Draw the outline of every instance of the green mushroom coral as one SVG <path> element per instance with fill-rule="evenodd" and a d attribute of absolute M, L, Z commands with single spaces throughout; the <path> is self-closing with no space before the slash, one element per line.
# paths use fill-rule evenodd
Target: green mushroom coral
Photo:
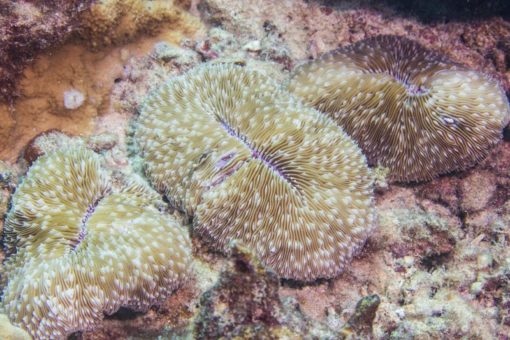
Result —
<path fill-rule="evenodd" d="M 12 207 L 7 216 L 4 228 L 4 240 L 7 256 L 3 265 L 1 281 L 2 297 L 0 306 L 13 323 L 24 328 L 35 338 L 53 339 L 62 338 L 75 331 L 92 329 L 107 314 L 115 313 L 122 305 L 137 310 L 143 310 L 165 298 L 183 283 L 189 271 L 191 259 L 190 241 L 186 232 L 174 220 L 157 209 L 159 195 L 141 183 L 135 181 L 116 190 L 109 185 L 110 178 L 101 167 L 99 157 L 91 151 L 81 148 L 75 148 L 56 152 L 41 157 L 34 163 L 12 198 Z"/>

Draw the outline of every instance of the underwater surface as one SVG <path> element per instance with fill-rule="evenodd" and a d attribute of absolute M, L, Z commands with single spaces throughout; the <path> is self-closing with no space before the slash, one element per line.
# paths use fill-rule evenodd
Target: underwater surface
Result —
<path fill-rule="evenodd" d="M 453 0 L 431 1 L 223 0 L 0 0 L 0 339 L 510 339 L 510 5 L 508 1 Z"/>

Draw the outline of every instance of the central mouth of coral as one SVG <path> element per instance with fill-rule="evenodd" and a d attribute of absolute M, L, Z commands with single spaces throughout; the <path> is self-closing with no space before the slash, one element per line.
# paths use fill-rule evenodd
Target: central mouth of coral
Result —
<path fill-rule="evenodd" d="M 277 175 L 285 181 L 289 183 L 292 187 L 297 188 L 296 183 L 283 171 L 277 166 L 279 165 L 262 153 L 248 141 L 247 137 L 242 135 L 231 126 L 223 119 L 216 114 L 216 118 L 220 124 L 227 132 L 231 136 L 235 138 L 239 141 L 246 147 L 250 150 L 252 158 L 259 160 Z M 222 167 L 226 166 L 233 157 L 235 155 L 229 152 L 227 155 L 223 156 L 218 164 L 222 164 Z M 229 171 L 228 175 L 222 177 L 222 182 L 227 176 L 231 175 L 237 171 L 241 167 L 239 166 L 232 171 Z"/>
<path fill-rule="evenodd" d="M 403 85 L 406 89 L 409 95 L 414 96 L 419 96 L 426 95 L 429 91 L 429 89 L 417 84 L 413 84 L 413 83 L 408 82 L 406 83 L 402 83 Z"/>
<path fill-rule="evenodd" d="M 80 226 L 80 230 L 77 237 L 72 246 L 72 249 L 75 250 L 78 246 L 84 239 L 87 233 L 87 230 L 86 225 L 88 221 L 95 211 L 100 201 L 104 196 L 100 196 L 100 197 L 96 199 L 93 203 L 89 205 L 86 211 L 81 220 Z"/>
<path fill-rule="evenodd" d="M 429 89 L 421 84 L 417 83 L 412 80 L 410 75 L 400 72 L 393 71 L 389 70 L 391 71 L 384 72 L 394 79 L 397 82 L 402 85 L 410 96 L 420 96 L 425 95 L 429 93 Z"/>
<path fill-rule="evenodd" d="M 274 172 L 280 177 L 289 183 L 293 186 L 295 186 L 295 184 L 290 177 L 286 174 L 271 160 L 266 157 L 261 153 L 256 150 L 251 150 L 252 152 L 252 157 L 261 161 L 269 168 Z"/>

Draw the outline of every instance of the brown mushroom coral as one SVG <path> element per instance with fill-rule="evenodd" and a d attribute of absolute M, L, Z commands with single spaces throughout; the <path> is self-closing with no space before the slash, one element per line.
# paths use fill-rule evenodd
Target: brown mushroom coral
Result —
<path fill-rule="evenodd" d="M 173 204 L 193 216 L 195 231 L 207 239 L 214 248 L 225 250 L 231 240 L 240 240 L 253 249 L 265 264 L 271 267 L 281 276 L 301 280 L 312 280 L 319 277 L 332 277 L 340 273 L 375 224 L 372 203 L 372 179 L 364 158 L 356 144 L 337 126 L 318 112 L 301 104 L 265 75 L 236 65 L 215 64 L 202 66 L 170 81 L 148 98 L 142 109 L 135 137 L 140 147 L 148 176 L 158 190 L 164 193 Z"/>
<path fill-rule="evenodd" d="M 191 261 L 191 245 L 186 231 L 181 228 L 175 220 L 159 211 L 156 206 L 159 195 L 142 184 L 134 182 L 119 189 L 111 188 L 107 175 L 100 165 L 98 156 L 92 152 L 81 148 L 57 151 L 39 158 L 30 169 L 26 177 L 18 187 L 12 199 L 12 207 L 7 216 L 4 229 L 4 242 L 8 256 L 3 264 L 0 282 L 2 293 L 0 307 L 8 316 L 13 323 L 26 329 L 36 339 L 60 339 L 76 331 L 92 329 L 107 314 L 114 313 L 122 306 L 143 310 L 165 298 L 181 285 L 188 274 Z"/>
<path fill-rule="evenodd" d="M 509 123 L 510 111 L 506 97 L 496 81 L 486 76 L 449 61 L 446 57 L 425 48 L 416 42 L 398 36 L 379 36 L 358 42 L 327 54 L 296 69 L 289 84 L 289 90 L 320 111 L 327 113 L 334 120 L 360 145 L 371 165 L 379 164 L 390 169 L 390 179 L 403 182 L 427 180 L 441 174 L 469 167 L 486 156 L 491 148 L 500 141 L 502 129 Z"/>

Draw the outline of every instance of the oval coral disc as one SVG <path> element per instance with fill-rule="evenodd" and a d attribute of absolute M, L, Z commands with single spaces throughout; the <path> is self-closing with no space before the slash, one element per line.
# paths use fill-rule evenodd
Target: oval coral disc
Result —
<path fill-rule="evenodd" d="M 101 168 L 98 156 L 91 151 L 79 148 L 73 148 L 42 156 L 34 163 L 13 196 L 11 209 L 8 213 L 4 229 L 4 241 L 8 255 L 3 265 L 0 286 L 3 290 L 1 306 L 13 323 L 22 326 L 36 339 L 61 339 L 73 332 L 91 329 L 107 314 L 112 314 L 122 306 L 143 310 L 161 301 L 179 287 L 188 274 L 191 261 L 191 244 L 186 231 L 172 218 L 161 213 L 155 206 L 159 196 L 153 190 L 135 181 L 121 188 L 115 189 L 110 187 L 108 174 Z"/>
<path fill-rule="evenodd" d="M 403 182 L 428 180 L 440 174 L 467 168 L 485 157 L 489 151 L 501 138 L 502 129 L 509 123 L 510 111 L 506 97 L 496 81 L 452 62 L 435 51 L 428 50 L 416 42 L 396 36 L 377 36 L 326 54 L 317 60 L 302 65 L 295 70 L 289 85 L 289 90 L 320 111 L 327 113 L 357 141 L 372 165 L 381 165 L 390 169 L 390 179 Z"/>
<path fill-rule="evenodd" d="M 247 244 L 264 262 L 283 277 L 302 280 L 311 280 L 321 277 L 332 277 L 341 272 L 374 225 L 372 193 L 372 178 L 364 158 L 356 144 L 336 125 L 318 112 L 302 104 L 265 75 L 243 67 L 223 64 L 202 66 L 170 81 L 151 96 L 144 104 L 135 136 L 140 145 L 148 176 L 157 188 L 173 200 L 174 204 L 193 217 L 195 231 L 207 239 L 214 248 L 226 250 L 230 241 L 236 240 Z"/>

